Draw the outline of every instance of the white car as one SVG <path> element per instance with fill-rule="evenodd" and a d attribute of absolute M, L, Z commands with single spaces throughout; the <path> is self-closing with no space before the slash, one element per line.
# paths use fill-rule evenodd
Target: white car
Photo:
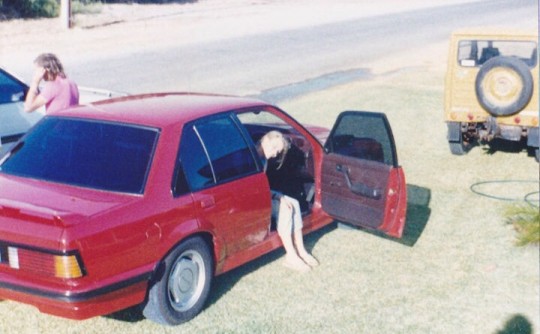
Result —
<path fill-rule="evenodd" d="M 36 112 L 30 113 L 24 112 L 23 103 L 28 90 L 28 86 L 14 76 L 0 68 L 0 146 L 2 147 L 7 144 L 14 143 L 38 121 L 44 116 L 44 109 L 37 110 Z M 0 147 L 0 156 L 3 149 Z"/>
<path fill-rule="evenodd" d="M 29 87 L 22 81 L 15 76 L 0 68 L 0 157 L 11 146 L 35 124 L 45 115 L 45 109 L 41 108 L 31 113 L 25 113 L 23 104 Z M 109 98 L 116 96 L 122 96 L 126 94 L 91 88 L 79 87 L 81 104 Z"/>

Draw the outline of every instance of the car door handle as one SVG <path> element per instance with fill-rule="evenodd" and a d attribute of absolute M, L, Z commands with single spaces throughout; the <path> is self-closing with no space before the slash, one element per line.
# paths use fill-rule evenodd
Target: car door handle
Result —
<path fill-rule="evenodd" d="M 204 197 L 200 199 L 199 204 L 200 202 L 200 207 L 204 209 L 204 208 L 208 208 L 213 206 L 215 205 L 215 201 L 214 197 L 208 196 L 209 197 Z"/>
<path fill-rule="evenodd" d="M 373 188 L 363 183 L 353 183 L 350 178 L 349 173 L 349 168 L 345 167 L 340 164 L 336 165 L 336 170 L 344 174 L 345 179 L 348 187 L 350 191 L 358 195 L 366 197 L 377 200 L 381 198 L 382 192 L 380 189 Z"/>

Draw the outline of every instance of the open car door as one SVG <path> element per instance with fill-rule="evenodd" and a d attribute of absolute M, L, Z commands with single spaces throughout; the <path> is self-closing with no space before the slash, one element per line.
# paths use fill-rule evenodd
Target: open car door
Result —
<path fill-rule="evenodd" d="M 366 228 L 379 230 L 393 237 L 401 238 L 405 222 L 407 199 L 406 184 L 403 170 L 398 164 L 395 145 L 389 122 L 383 113 L 347 111 L 340 114 L 326 142 L 322 166 L 321 190 L 323 210 L 337 220 Z"/>

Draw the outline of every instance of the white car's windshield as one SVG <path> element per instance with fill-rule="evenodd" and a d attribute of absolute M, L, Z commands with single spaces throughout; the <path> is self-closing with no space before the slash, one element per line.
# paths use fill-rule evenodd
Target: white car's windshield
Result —
<path fill-rule="evenodd" d="M 1 69 L 0 70 L 0 145 L 16 141 L 21 136 L 25 133 L 44 116 L 42 112 L 26 113 L 23 109 L 23 103 L 28 87 L 18 79 Z"/>

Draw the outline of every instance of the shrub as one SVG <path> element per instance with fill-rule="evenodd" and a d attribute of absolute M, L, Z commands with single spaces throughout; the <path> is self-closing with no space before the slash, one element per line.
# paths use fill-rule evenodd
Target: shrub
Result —
<path fill-rule="evenodd" d="M 102 11 L 102 2 L 98 1 L 90 0 L 73 0 L 71 8 L 72 14 L 96 14 Z"/>
<path fill-rule="evenodd" d="M 0 20 L 6 19 L 19 18 L 58 17 L 60 9 L 60 0 L 0 0 Z M 152 3 L 156 4 L 175 3 L 188 3 L 197 2 L 197 0 L 72 0 L 72 12 L 89 14 L 99 12 L 101 9 L 100 5 L 104 3 L 110 3 L 119 4 L 117 3 L 130 4 L 136 3 L 145 4 Z"/>
<path fill-rule="evenodd" d="M 540 244 L 540 212 L 538 207 L 536 206 L 525 204 L 517 204 L 508 208 L 505 213 L 508 223 L 513 225 L 516 230 L 518 235 L 516 245 L 523 246 L 529 244 Z"/>
<path fill-rule="evenodd" d="M 28 18 L 35 17 L 55 17 L 59 15 L 59 3 L 55 0 L 2 0 L 2 6 L 10 9 L 18 13 L 19 16 Z"/>

